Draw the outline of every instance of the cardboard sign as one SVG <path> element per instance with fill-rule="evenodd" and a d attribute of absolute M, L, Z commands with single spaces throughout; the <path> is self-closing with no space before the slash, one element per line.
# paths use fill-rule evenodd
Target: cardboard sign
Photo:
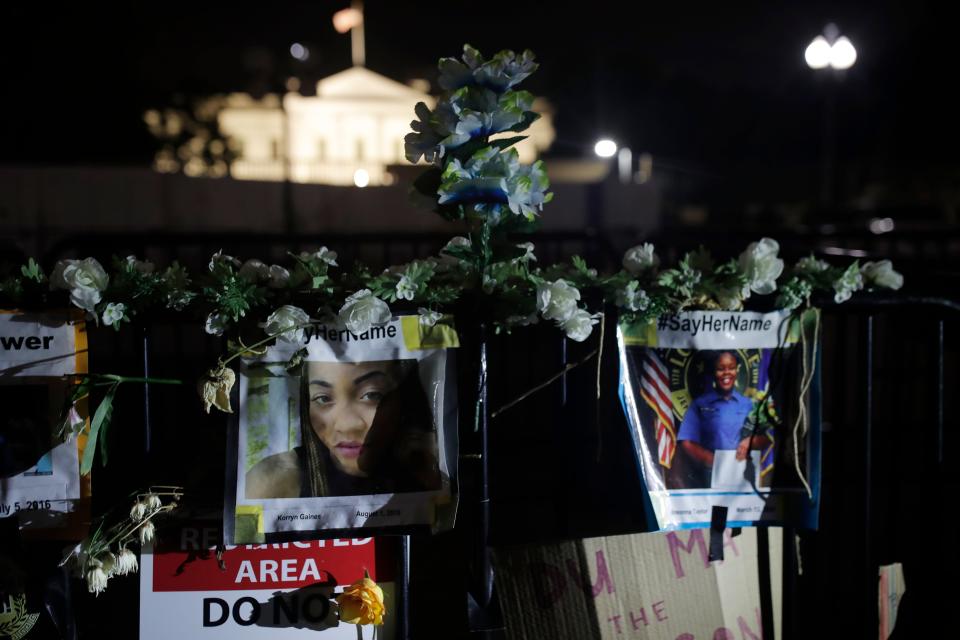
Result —
<path fill-rule="evenodd" d="M 141 594 L 140 635 L 141 640 L 165 640 L 173 637 L 199 639 L 270 638 L 276 640 L 304 637 L 357 640 L 357 626 L 339 622 L 333 597 L 346 586 L 364 577 L 364 570 L 383 587 L 387 612 L 379 637 L 392 638 L 395 607 L 392 558 L 386 553 L 388 547 L 372 538 L 317 540 L 276 544 L 228 546 L 218 562 L 214 545 L 221 535 L 216 527 L 186 527 L 168 538 L 174 544 L 144 550 L 141 556 L 140 587 Z M 362 627 L 363 638 L 372 638 L 373 627 Z"/>
<path fill-rule="evenodd" d="M 786 312 L 762 313 L 686 312 L 638 324 L 622 323 L 618 328 L 620 363 L 620 394 L 655 518 L 651 527 L 666 530 L 710 526 L 716 509 L 725 510 L 731 527 L 788 522 L 796 526 L 815 528 L 818 514 L 820 445 L 819 424 L 819 378 L 814 340 L 804 328 L 816 322 L 816 311 L 804 313 L 802 321 Z"/>
<path fill-rule="evenodd" d="M 498 587 L 509 636 L 523 640 L 545 638 L 588 640 L 712 640 L 717 639 L 760 640 L 762 634 L 757 537 L 757 531 L 748 528 L 735 538 L 728 529 L 724 536 L 724 561 L 708 561 L 708 530 L 689 530 L 588 539 L 567 543 L 496 549 Z M 782 535 L 779 529 L 770 528 L 770 558 L 774 630 L 780 628 Z"/>
<path fill-rule="evenodd" d="M 76 512 L 78 499 L 89 496 L 89 479 L 80 480 L 79 462 L 87 436 L 70 434 L 65 441 L 58 438 L 62 410 L 71 383 L 64 375 L 87 372 L 87 351 L 85 326 L 82 318 L 73 313 L 30 314 L 5 311 L 0 313 L 0 395 L 4 411 L 0 419 L 0 517 L 18 515 L 23 528 L 38 529 L 76 524 L 65 520 L 62 514 Z"/>

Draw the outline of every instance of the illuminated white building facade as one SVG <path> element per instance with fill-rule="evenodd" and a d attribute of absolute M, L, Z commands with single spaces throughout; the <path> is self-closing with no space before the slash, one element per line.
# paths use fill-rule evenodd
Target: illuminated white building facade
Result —
<path fill-rule="evenodd" d="M 385 77 L 359 65 L 318 81 L 316 97 L 288 93 L 281 99 L 274 94 L 257 101 L 246 94 L 231 94 L 217 117 L 220 131 L 238 143 L 238 158 L 231 164 L 231 175 L 237 179 L 274 181 L 288 179 L 294 182 L 340 185 L 390 185 L 395 179 L 388 169 L 390 165 L 406 164 L 403 138 L 409 131 L 416 103 L 423 101 L 432 108 L 436 100 L 429 94 Z M 553 142 L 555 134 L 548 104 L 539 102 L 533 108 L 543 115 L 526 133 L 530 137 L 517 146 L 522 161 L 531 162 Z"/>

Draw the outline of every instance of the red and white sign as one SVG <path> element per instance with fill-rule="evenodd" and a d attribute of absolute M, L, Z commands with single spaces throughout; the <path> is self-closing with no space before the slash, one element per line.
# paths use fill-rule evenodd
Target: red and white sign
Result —
<path fill-rule="evenodd" d="M 222 557 L 222 567 L 216 556 L 215 546 L 220 534 L 214 527 L 185 527 L 153 550 L 144 550 L 141 559 L 141 588 L 140 635 L 141 640 L 256 638 L 282 639 L 303 637 L 356 640 L 356 625 L 339 623 L 332 598 L 346 586 L 362 578 L 365 571 L 383 587 L 387 612 L 379 637 L 391 638 L 394 607 L 393 588 L 393 553 L 387 558 L 388 544 L 369 538 L 316 540 L 275 544 L 228 546 Z M 363 638 L 372 637 L 373 627 L 363 627 Z"/>

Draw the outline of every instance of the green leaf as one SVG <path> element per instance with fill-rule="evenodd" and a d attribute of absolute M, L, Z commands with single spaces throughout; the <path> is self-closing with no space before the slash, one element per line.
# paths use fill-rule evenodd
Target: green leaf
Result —
<path fill-rule="evenodd" d="M 38 263 L 31 257 L 26 265 L 21 266 L 21 272 L 23 276 L 38 283 L 41 283 L 46 279 Z"/>
<path fill-rule="evenodd" d="M 438 191 L 442 182 L 442 173 L 440 169 L 436 167 L 432 167 L 421 174 L 413 183 L 413 188 L 418 192 L 426 196 L 436 199 Z"/>
<path fill-rule="evenodd" d="M 106 431 L 112 416 L 112 405 L 119 383 L 114 383 L 108 390 L 98 407 L 92 420 L 90 431 L 82 459 L 80 470 L 81 475 L 87 474 L 91 471 L 96 450 L 98 437 L 101 436 L 101 430 Z M 106 464 L 106 440 L 104 436 L 101 441 L 101 454 L 103 458 L 103 463 Z"/>
<path fill-rule="evenodd" d="M 523 115 L 523 119 L 515 125 L 507 129 L 507 131 L 511 131 L 518 132 L 526 130 L 534 122 L 540 118 L 540 114 L 530 111 L 526 111 Z"/>
<path fill-rule="evenodd" d="M 515 136 L 513 137 L 490 140 L 490 146 L 503 150 L 507 149 L 516 144 L 528 138 L 528 136 Z"/>

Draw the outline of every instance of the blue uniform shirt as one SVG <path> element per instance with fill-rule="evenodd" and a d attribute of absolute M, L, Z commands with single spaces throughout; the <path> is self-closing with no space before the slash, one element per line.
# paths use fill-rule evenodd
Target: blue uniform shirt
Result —
<path fill-rule="evenodd" d="M 678 440 L 691 440 L 710 450 L 735 450 L 741 439 L 741 430 L 753 405 L 752 401 L 734 390 L 729 398 L 725 400 L 715 389 L 711 390 L 695 398 L 684 415 L 677 437 Z"/>

